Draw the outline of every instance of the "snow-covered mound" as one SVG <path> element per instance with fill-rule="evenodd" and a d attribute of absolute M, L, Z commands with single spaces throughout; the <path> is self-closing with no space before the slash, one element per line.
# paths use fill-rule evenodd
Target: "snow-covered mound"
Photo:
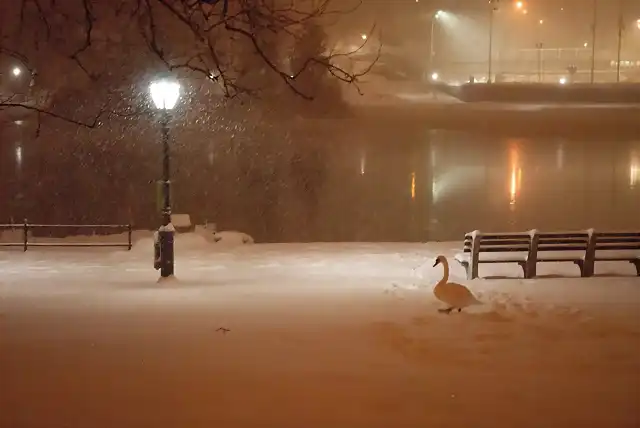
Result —
<path fill-rule="evenodd" d="M 214 232 L 204 227 L 196 226 L 195 232 L 191 233 L 176 233 L 174 238 L 176 251 L 197 251 L 209 249 L 213 244 L 218 244 L 228 246 L 233 246 L 247 244 L 254 244 L 254 239 L 249 235 L 241 232 L 231 231 Z M 133 251 L 148 253 L 152 253 L 153 249 L 153 239 L 152 232 L 138 239 L 134 239 Z"/>
<path fill-rule="evenodd" d="M 241 232 L 235 231 L 223 231 L 219 232 L 214 232 L 213 235 L 214 242 L 224 244 L 234 245 L 247 244 L 255 244 L 254 239 L 249 235 Z"/>
<path fill-rule="evenodd" d="M 251 236 L 245 233 L 236 231 L 222 231 L 218 232 L 211 228 L 206 226 L 196 226 L 195 233 L 210 242 L 220 244 L 231 245 L 254 244 L 255 242 Z"/>

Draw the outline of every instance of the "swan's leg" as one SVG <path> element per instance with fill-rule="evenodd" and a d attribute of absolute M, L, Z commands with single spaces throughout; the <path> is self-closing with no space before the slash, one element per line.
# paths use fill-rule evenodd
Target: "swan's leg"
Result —
<path fill-rule="evenodd" d="M 450 314 L 452 310 L 456 309 L 453 307 L 449 307 L 445 309 L 439 309 L 438 311 L 442 313 Z"/>

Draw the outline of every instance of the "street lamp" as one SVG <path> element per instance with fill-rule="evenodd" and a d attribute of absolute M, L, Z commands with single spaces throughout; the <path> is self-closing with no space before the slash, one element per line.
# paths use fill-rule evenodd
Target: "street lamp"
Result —
<path fill-rule="evenodd" d="M 488 68 L 487 83 L 492 83 L 492 76 L 493 44 L 494 22 L 494 13 L 498 10 L 499 6 L 499 0 L 489 0 L 490 9 L 489 36 L 489 41 L 488 64 Z"/>
<path fill-rule="evenodd" d="M 162 185 L 163 193 L 162 226 L 158 229 L 159 251 L 159 255 L 156 255 L 156 269 L 160 269 L 161 277 L 169 277 L 174 275 L 174 229 L 171 223 L 171 196 L 169 136 L 169 121 L 170 117 L 169 112 L 176 106 L 180 93 L 180 86 L 177 81 L 169 79 L 162 79 L 152 83 L 149 88 L 152 100 L 156 108 L 160 111 L 161 119 L 163 150 L 163 168 Z"/>
<path fill-rule="evenodd" d="M 22 72 L 21 68 L 16 66 L 12 69 L 12 73 L 14 77 L 19 77 Z"/>
<path fill-rule="evenodd" d="M 432 15 L 431 24 L 430 44 L 429 57 L 429 69 L 433 70 L 435 63 L 434 59 L 435 55 L 435 27 L 436 21 L 442 17 L 444 13 L 442 10 L 438 10 Z"/>

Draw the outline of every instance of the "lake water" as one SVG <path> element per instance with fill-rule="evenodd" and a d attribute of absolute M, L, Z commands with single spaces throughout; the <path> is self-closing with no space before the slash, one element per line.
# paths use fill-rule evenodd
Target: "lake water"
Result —
<path fill-rule="evenodd" d="M 250 234 L 259 242 L 338 241 L 403 241 L 460 240 L 465 232 L 477 229 L 488 231 L 520 231 L 535 228 L 546 230 L 597 228 L 619 230 L 640 228 L 640 141 L 507 138 L 428 130 L 418 125 L 391 128 L 384 124 L 329 126 L 325 123 L 298 130 L 282 139 L 264 135 L 249 142 L 233 138 L 203 141 L 178 131 L 174 145 L 174 213 L 189 213 L 194 221 L 216 223 L 219 230 L 239 230 Z M 50 143 L 46 139 L 28 140 L 15 131 L 4 133 L 0 150 L 0 223 L 27 219 L 37 223 L 133 223 L 140 228 L 154 228 L 159 222 L 155 184 L 161 168 L 159 144 L 104 147 L 77 143 Z"/>

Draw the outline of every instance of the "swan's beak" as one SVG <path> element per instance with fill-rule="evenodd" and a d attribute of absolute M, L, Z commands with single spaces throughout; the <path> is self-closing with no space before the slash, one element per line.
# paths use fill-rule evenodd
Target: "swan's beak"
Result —
<path fill-rule="evenodd" d="M 440 259 L 436 259 L 433 265 L 433 267 L 435 267 L 440 263 Z"/>

